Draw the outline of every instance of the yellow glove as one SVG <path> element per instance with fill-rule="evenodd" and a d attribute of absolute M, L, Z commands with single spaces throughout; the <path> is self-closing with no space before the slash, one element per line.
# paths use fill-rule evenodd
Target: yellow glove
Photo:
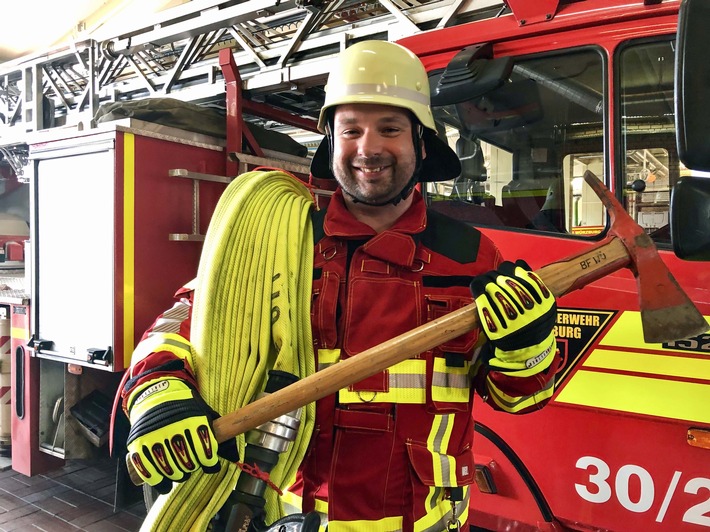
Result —
<path fill-rule="evenodd" d="M 161 493 L 168 493 L 172 487 L 172 481 L 183 482 L 200 466 L 208 473 L 219 472 L 218 445 L 210 424 L 217 415 L 202 399 L 196 390 L 181 379 L 170 377 L 163 377 L 145 382 L 128 396 L 128 410 L 131 427 L 127 440 L 128 453 L 137 472 L 146 483 L 154 487 Z"/>
<path fill-rule="evenodd" d="M 556 317 L 556 298 L 524 261 L 520 260 L 515 263 L 503 262 L 498 269 L 474 278 L 470 287 L 476 304 L 482 327 L 493 348 L 493 357 L 487 362 L 494 371 L 515 372 L 517 376 L 526 376 L 544 370 L 550 363 L 556 350 L 556 340 L 553 333 Z"/>

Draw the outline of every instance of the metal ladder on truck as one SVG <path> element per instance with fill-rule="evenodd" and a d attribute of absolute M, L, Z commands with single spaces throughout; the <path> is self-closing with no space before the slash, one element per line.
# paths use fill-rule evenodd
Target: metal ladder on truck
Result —
<path fill-rule="evenodd" d="M 221 50 L 230 50 L 239 73 L 241 88 L 249 102 L 268 106 L 314 122 L 323 100 L 323 86 L 336 56 L 349 42 L 365 39 L 395 40 L 428 29 L 453 25 L 473 18 L 485 18 L 500 14 L 508 4 L 497 0 L 251 0 L 241 2 L 218 0 L 194 0 L 156 14 L 148 20 L 119 34 L 93 35 L 86 40 L 0 64 L 0 155 L 22 180 L 27 157 L 25 138 L 28 133 L 56 127 L 91 128 L 91 120 L 102 103 L 157 97 L 169 97 L 205 105 L 224 106 L 224 85 L 219 60 Z"/>

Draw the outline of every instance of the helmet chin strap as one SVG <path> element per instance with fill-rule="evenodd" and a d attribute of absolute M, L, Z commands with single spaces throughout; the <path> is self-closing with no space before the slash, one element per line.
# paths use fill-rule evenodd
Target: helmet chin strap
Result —
<path fill-rule="evenodd" d="M 371 202 L 365 201 L 344 190 L 342 191 L 349 196 L 354 203 L 359 203 L 370 206 L 379 207 L 390 205 L 395 206 L 408 197 L 412 192 L 417 182 L 422 166 L 423 159 L 421 146 L 424 130 L 423 126 L 416 120 L 412 119 L 414 127 L 412 129 L 412 141 L 414 146 L 415 156 L 415 166 L 411 178 L 400 192 L 391 199 L 383 202 Z M 332 133 L 332 118 L 329 118 L 326 123 L 326 136 L 328 140 L 329 158 L 329 165 L 332 173 L 333 170 L 334 139 Z"/>

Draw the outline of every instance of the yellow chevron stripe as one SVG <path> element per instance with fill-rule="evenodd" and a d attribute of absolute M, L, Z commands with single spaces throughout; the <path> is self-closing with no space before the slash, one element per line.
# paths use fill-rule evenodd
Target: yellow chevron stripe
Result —
<path fill-rule="evenodd" d="M 703 423 L 710 423 L 710 385 L 673 381 L 654 378 L 612 374 L 580 370 L 560 392 L 556 399 L 557 402 L 670 418 Z"/>
<path fill-rule="evenodd" d="M 640 312 L 636 311 L 626 311 L 621 313 L 618 319 L 601 340 L 600 345 L 610 345 L 633 348 L 653 348 L 660 349 L 662 344 L 646 344 L 643 340 L 642 328 Z"/>
<path fill-rule="evenodd" d="M 124 173 L 123 216 L 123 306 L 124 310 L 123 317 L 124 368 L 128 367 L 134 346 L 134 313 L 135 268 L 134 264 L 135 220 L 134 214 L 135 208 L 135 141 L 134 134 L 124 133 Z"/>
<path fill-rule="evenodd" d="M 624 311 L 610 329 L 604 336 L 600 342 L 601 345 L 606 345 L 642 349 L 663 349 L 662 344 L 648 344 L 643 341 L 642 329 L 640 312 L 636 311 Z M 710 325 L 710 317 L 706 316 L 706 320 Z"/>
<path fill-rule="evenodd" d="M 706 359 L 691 358 L 674 355 L 664 355 L 636 352 L 628 352 L 606 349 L 595 349 L 583 364 L 586 367 L 626 371 L 641 373 L 706 380 L 710 381 L 710 357 Z"/>

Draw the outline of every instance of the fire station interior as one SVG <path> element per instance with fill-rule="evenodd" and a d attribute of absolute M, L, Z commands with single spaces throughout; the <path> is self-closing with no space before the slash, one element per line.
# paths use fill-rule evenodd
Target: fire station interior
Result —
<path fill-rule="evenodd" d="M 397 39 L 420 31 L 510 14 L 507 3 L 491 0 L 475 2 L 428 0 L 364 2 L 357 0 L 285 0 L 268 6 L 260 1 L 175 0 L 151 3 L 151 13 L 121 17 L 144 1 L 94 1 L 51 42 L 15 50 L 0 44 L 0 380 L 0 490 L 9 477 L 60 479 L 74 489 L 82 488 L 81 470 L 106 480 L 106 493 L 115 511 L 133 514 L 111 528 L 65 528 L 73 530 L 135 530 L 144 509 L 141 489 L 130 484 L 120 460 L 109 457 L 109 425 L 115 392 L 136 341 L 155 316 L 170 304 L 173 292 L 194 275 L 210 213 L 230 176 L 257 166 L 281 166 L 308 180 L 308 162 L 322 136 L 315 129 L 327 74 L 345 39 Z M 422 191 L 431 208 L 478 226 L 556 233 L 564 238 L 595 237 L 604 231 L 607 212 L 582 177 L 587 170 L 603 177 L 607 125 L 606 62 L 598 48 L 584 48 L 494 60 L 485 47 L 468 59 L 500 78 L 495 90 L 469 97 L 447 98 L 447 68 L 430 73 L 436 125 L 461 158 L 463 172 L 453 181 L 427 184 Z M 624 201 L 628 211 L 660 247 L 670 247 L 670 189 L 686 172 L 678 157 L 674 129 L 674 43 L 670 41 L 631 44 L 620 51 L 618 93 L 624 156 L 616 163 L 625 180 Z M 327 202 L 327 185 L 318 191 Z M 135 211 L 135 226 L 125 221 Z M 124 190 L 136 186 L 130 199 Z"/>

